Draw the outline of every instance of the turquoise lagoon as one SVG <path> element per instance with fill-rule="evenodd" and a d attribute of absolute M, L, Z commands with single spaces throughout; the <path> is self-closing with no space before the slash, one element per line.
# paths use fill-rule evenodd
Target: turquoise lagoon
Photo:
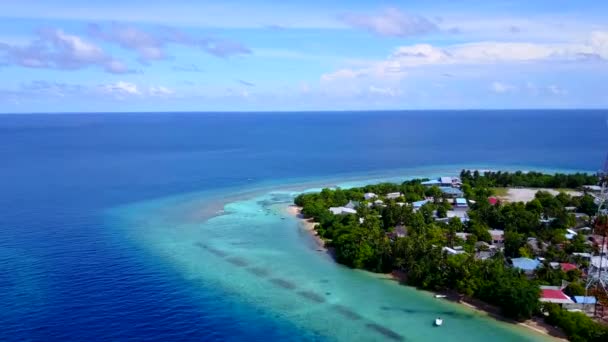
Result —
<path fill-rule="evenodd" d="M 267 183 L 246 189 L 208 193 L 194 193 L 141 202 L 113 209 L 107 213 L 107 222 L 124 231 L 127 237 L 160 258 L 159 262 L 169 264 L 189 282 L 218 288 L 236 299 L 256 308 L 271 316 L 291 323 L 302 329 L 310 331 L 318 338 L 340 341 L 464 341 L 544 341 L 550 338 L 525 328 L 499 321 L 460 305 L 435 298 L 430 293 L 401 285 L 385 276 L 347 268 L 336 263 L 320 249 L 298 219 L 287 214 L 287 208 L 299 192 L 319 190 L 323 185 L 347 187 L 382 181 L 401 181 L 407 178 L 455 174 L 459 167 L 437 169 L 402 170 L 367 177 L 350 175 L 325 180 L 287 181 L 285 185 Z M 444 326 L 437 328 L 431 325 L 437 316 L 444 318 Z"/>

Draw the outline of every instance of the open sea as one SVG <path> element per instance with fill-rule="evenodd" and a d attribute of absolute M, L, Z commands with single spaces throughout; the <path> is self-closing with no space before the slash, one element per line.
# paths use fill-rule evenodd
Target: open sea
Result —
<path fill-rule="evenodd" d="M 269 113 L 165 113 L 0 115 L 0 341 L 123 341 L 127 340 L 166 341 L 544 341 L 547 337 L 490 318 L 373 274 L 344 268 L 318 250 L 314 242 L 296 219 L 284 212 L 298 192 L 328 186 L 351 186 L 377 181 L 455 174 L 463 168 L 565 171 L 595 171 L 602 167 L 608 151 L 607 111 L 555 110 L 485 111 L 457 111 Z M 435 329 L 430 325 L 436 316 L 444 317 L 444 326 Z"/>

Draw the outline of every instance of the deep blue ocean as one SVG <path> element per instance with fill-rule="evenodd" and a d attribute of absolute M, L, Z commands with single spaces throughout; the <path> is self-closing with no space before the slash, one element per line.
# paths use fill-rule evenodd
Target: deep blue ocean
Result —
<path fill-rule="evenodd" d="M 193 113 L 65 114 L 0 115 L 0 340 L 78 340 L 171 340 L 314 340 L 323 338 L 249 305 L 213 286 L 189 281 L 168 265 L 159 262 L 142 247 L 121 239 L 120 235 L 104 224 L 104 210 L 139 201 L 196 191 L 215 191 L 252 187 L 259 183 L 299 179 L 321 179 L 342 174 L 365 174 L 420 166 L 475 165 L 592 170 L 602 168 L 608 147 L 607 111 L 480 111 L 264 113 Z"/>

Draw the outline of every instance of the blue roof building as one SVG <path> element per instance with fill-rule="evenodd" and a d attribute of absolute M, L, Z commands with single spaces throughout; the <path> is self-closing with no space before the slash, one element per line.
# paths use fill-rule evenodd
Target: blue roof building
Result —
<path fill-rule="evenodd" d="M 461 197 L 463 196 L 463 192 L 460 189 L 451 187 L 440 187 L 441 192 L 449 196 L 454 197 Z"/>
<path fill-rule="evenodd" d="M 574 296 L 573 298 L 576 303 L 579 304 L 595 304 L 597 303 L 597 299 L 595 297 L 591 296 Z"/>
<path fill-rule="evenodd" d="M 540 261 L 523 257 L 519 258 L 515 258 L 511 259 L 514 268 L 517 268 L 522 270 L 526 272 L 531 272 L 537 269 L 540 265 Z"/>
<path fill-rule="evenodd" d="M 465 207 L 467 206 L 467 202 L 465 198 L 456 198 L 455 201 L 456 206 L 461 207 Z"/>
<path fill-rule="evenodd" d="M 416 209 L 421 207 L 425 204 L 429 202 L 429 200 L 420 200 L 422 201 L 413 202 L 413 207 Z"/>

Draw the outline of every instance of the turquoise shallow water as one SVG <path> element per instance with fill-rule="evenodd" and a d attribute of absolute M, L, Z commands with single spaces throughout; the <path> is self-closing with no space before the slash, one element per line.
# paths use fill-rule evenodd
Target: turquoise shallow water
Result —
<path fill-rule="evenodd" d="M 328 255 L 321 251 L 299 220 L 285 213 L 298 191 L 313 190 L 322 184 L 337 185 L 345 187 L 384 180 L 401 180 L 406 178 L 401 170 L 401 176 L 378 177 L 371 181 L 355 177 L 339 182 L 332 180 L 280 186 L 269 184 L 227 195 L 199 193 L 147 201 L 121 207 L 108 212 L 107 221 L 124 232 L 133 241 L 145 247 L 150 253 L 161 257 L 158 261 L 171 265 L 189 282 L 211 285 L 277 319 L 289 322 L 318 336 L 340 341 L 373 341 L 377 340 L 430 341 L 543 341 L 549 338 L 523 328 L 497 321 L 457 304 L 433 298 L 431 294 L 401 285 L 380 275 L 349 269 L 335 263 Z M 421 176 L 420 171 L 432 176 L 446 172 L 442 170 L 410 170 L 410 175 Z M 443 317 L 446 323 L 440 328 L 432 327 L 432 321 L 438 316 Z"/>
<path fill-rule="evenodd" d="M 509 326 L 456 315 L 442 329 L 430 330 L 428 318 L 439 312 L 461 312 L 462 308 L 424 298 L 422 294 L 362 272 L 344 269 L 319 253 L 295 220 L 278 215 L 293 192 L 341 183 L 352 185 L 373 179 L 441 174 L 463 167 L 496 168 L 509 165 L 528 170 L 529 166 L 595 170 L 603 164 L 608 144 L 605 125 L 606 111 L 567 110 L 470 111 L 267 113 L 155 113 L 19 115 L 0 115 L 0 341 L 193 341 L 304 341 L 390 338 L 389 329 L 405 340 L 433 339 L 435 333 L 445 339 L 486 340 L 490 333 L 505 339 L 522 340 Z"/>

